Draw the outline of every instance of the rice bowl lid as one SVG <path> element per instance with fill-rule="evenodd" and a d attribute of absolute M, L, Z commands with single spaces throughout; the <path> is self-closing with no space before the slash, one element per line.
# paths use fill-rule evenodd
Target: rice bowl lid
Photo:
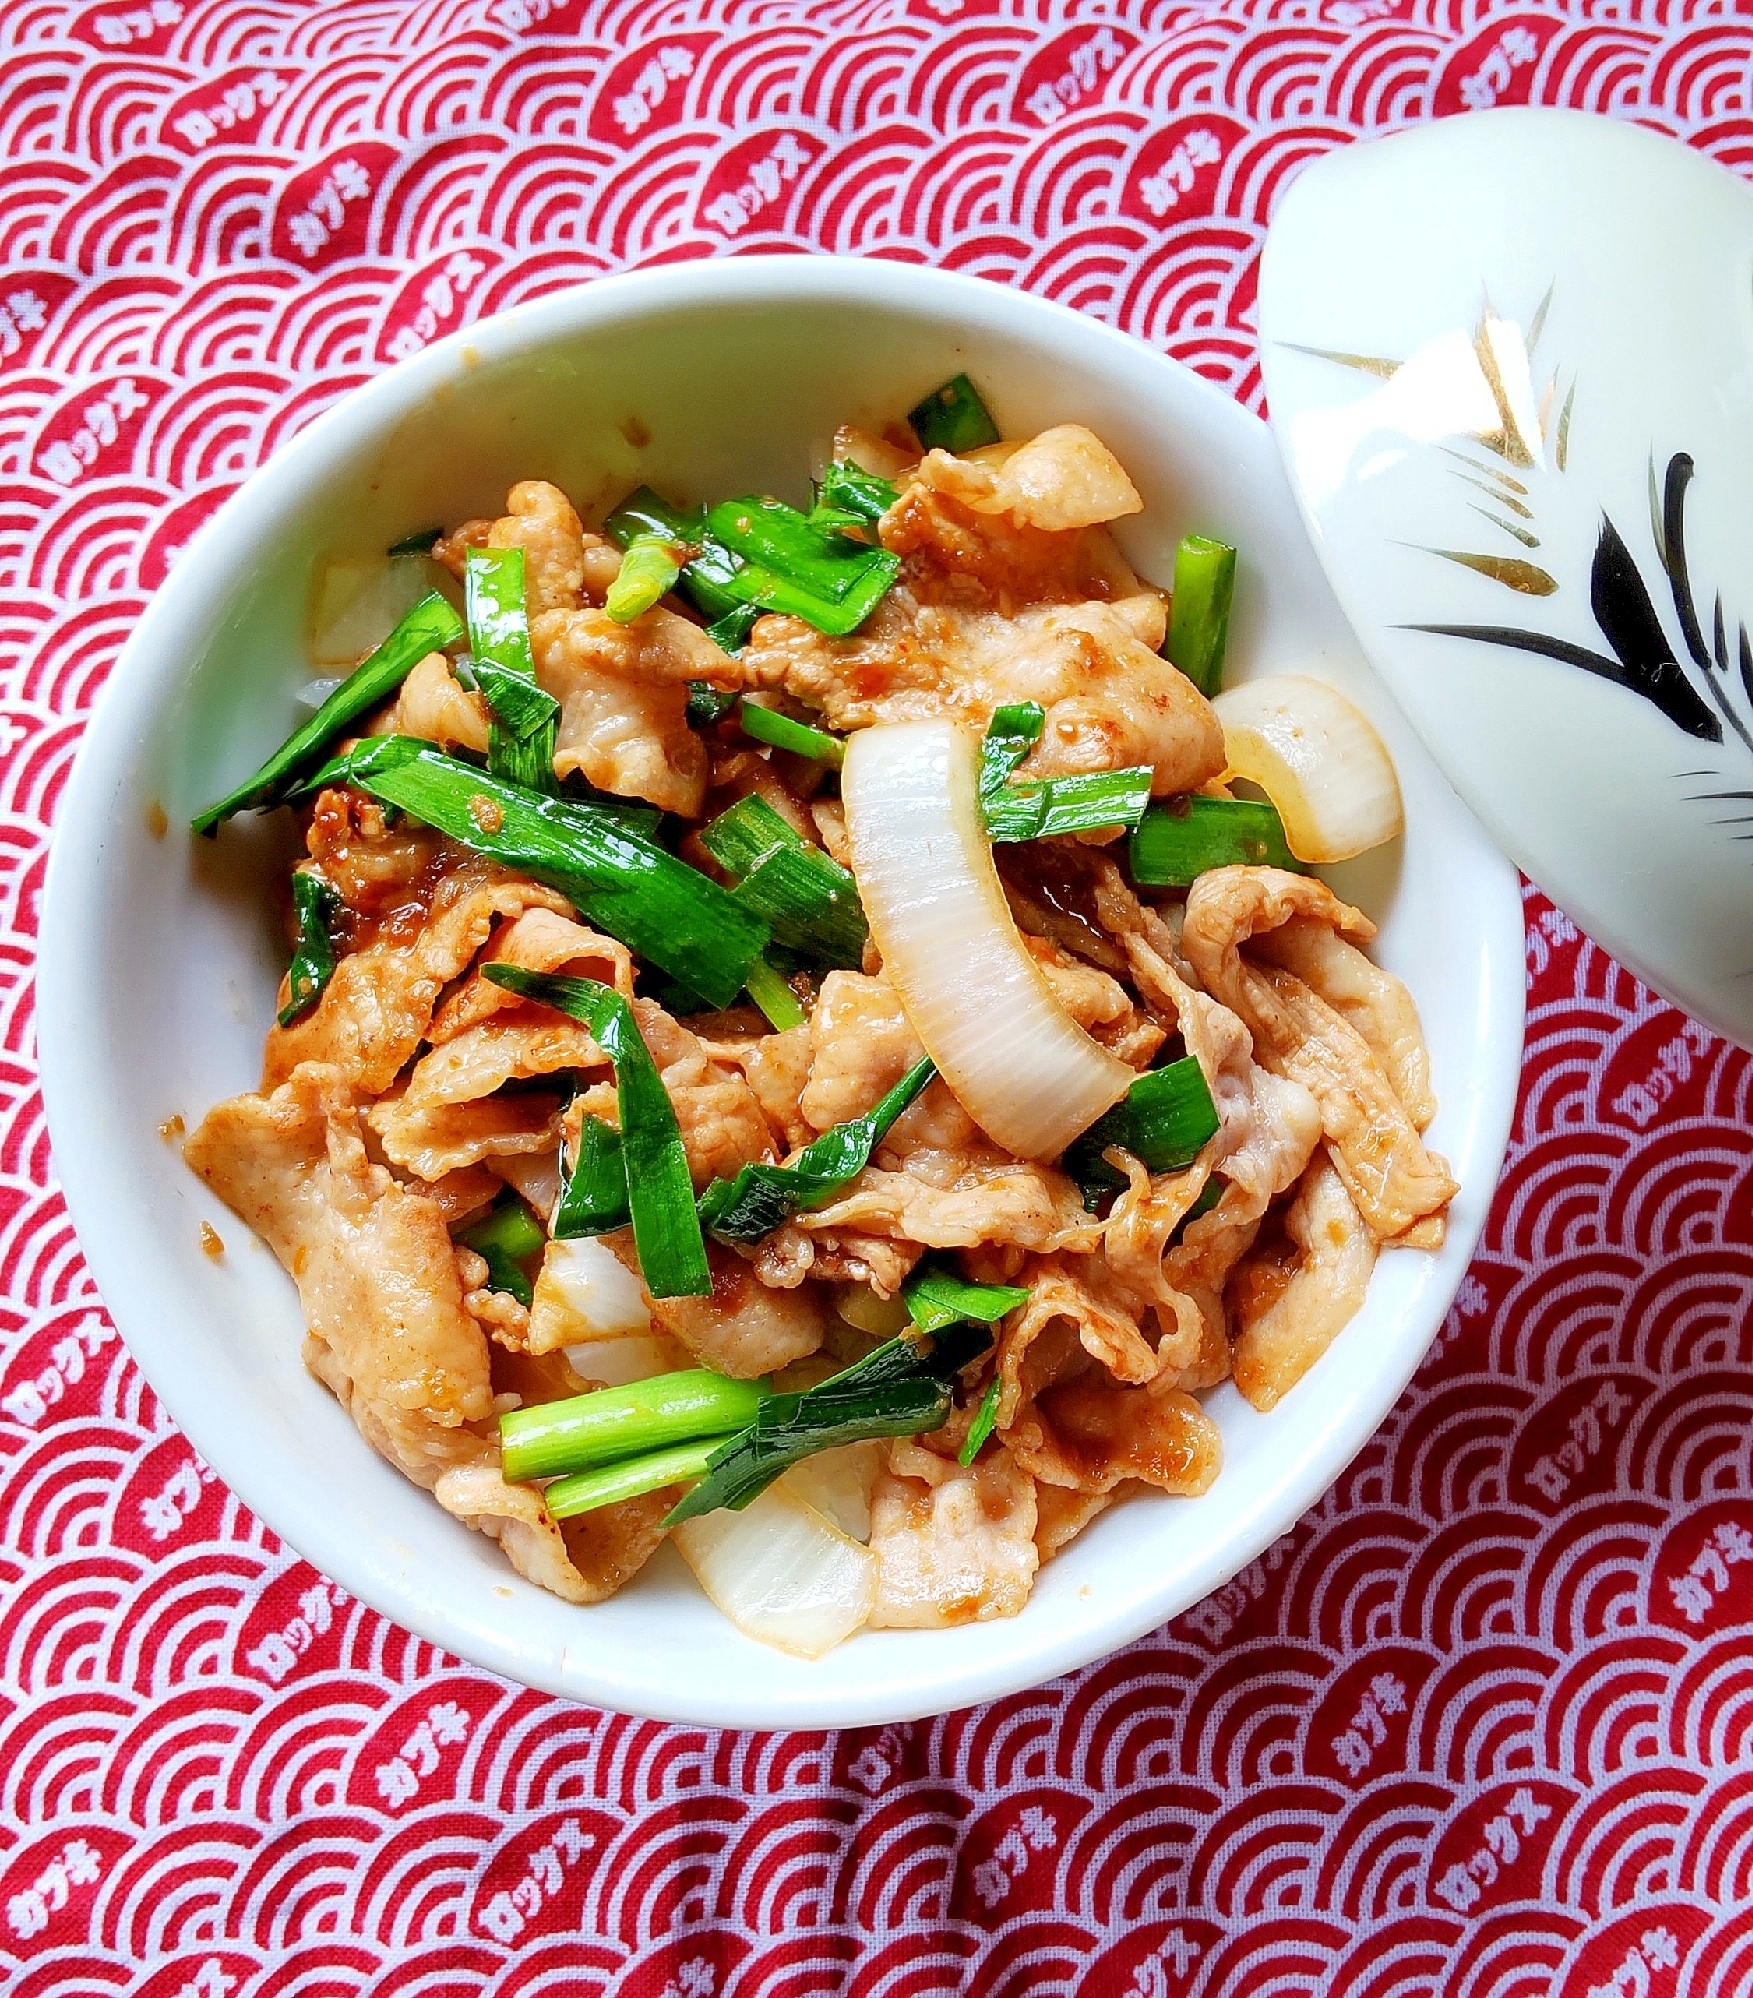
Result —
<path fill-rule="evenodd" d="M 1449 779 L 1512 859 L 1630 970 L 1718 1031 L 1753 1047 L 1753 599 L 1745 558 L 1753 528 L 1753 192 L 1697 152 L 1637 127 L 1556 109 L 1510 109 L 1470 115 L 1326 155 L 1294 181 L 1270 226 L 1259 283 L 1262 365 L 1276 439 L 1317 553 L 1361 644 Z"/>

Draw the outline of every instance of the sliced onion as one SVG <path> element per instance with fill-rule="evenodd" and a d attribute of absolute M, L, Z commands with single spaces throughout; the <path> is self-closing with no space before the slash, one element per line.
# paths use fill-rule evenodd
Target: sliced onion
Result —
<path fill-rule="evenodd" d="M 1090 1038 L 1056 999 L 1010 916 L 984 830 L 977 794 L 978 742 L 970 731 L 947 719 L 873 726 L 850 737 L 842 777 L 842 794 L 858 886 L 875 942 L 910 1023 L 965 1111 L 1003 1148 L 1025 1158 L 1052 1158 L 1125 1094 L 1136 1073 Z"/>
<path fill-rule="evenodd" d="M 432 588 L 431 571 L 424 562 L 379 560 L 374 562 L 333 562 L 323 574 L 314 618 L 311 657 L 315 664 L 352 667 L 378 646 L 415 602 Z"/>
<path fill-rule="evenodd" d="M 617 1387 L 689 1367 L 695 1364 L 678 1344 L 663 1334 L 646 1337 L 635 1336 L 576 1344 L 566 1349 L 568 1358 L 583 1377 L 604 1387 Z"/>
<path fill-rule="evenodd" d="M 1224 728 L 1229 777 L 1258 784 L 1279 812 L 1291 852 L 1306 863 L 1328 863 L 1352 858 L 1399 835 L 1404 829 L 1403 804 L 1393 763 L 1381 739 L 1359 710 L 1326 683 L 1303 676 L 1282 674 L 1243 683 L 1220 693 L 1212 704 Z"/>
<path fill-rule="evenodd" d="M 845 1323 L 868 1335 L 885 1339 L 893 1337 L 903 1331 L 912 1320 L 902 1297 L 882 1298 L 869 1285 L 849 1280 L 835 1288 L 833 1299 L 835 1312 Z"/>
<path fill-rule="evenodd" d="M 653 1326 L 639 1281 L 598 1238 L 549 1241 L 532 1295 L 530 1337 L 535 1351 L 550 1350 L 553 1346 L 650 1335 Z"/>
<path fill-rule="evenodd" d="M 776 1484 L 818 1511 L 841 1531 L 863 1545 L 870 1537 L 870 1502 L 876 1479 L 882 1467 L 885 1446 L 879 1441 L 864 1441 L 818 1452 L 790 1468 Z"/>
<path fill-rule="evenodd" d="M 748 1637 L 795 1655 L 816 1659 L 858 1629 L 869 1617 L 875 1593 L 875 1559 L 814 1508 L 775 1485 L 741 1511 L 718 1510 L 684 1522 L 673 1530 L 673 1539 L 712 1602 Z"/>

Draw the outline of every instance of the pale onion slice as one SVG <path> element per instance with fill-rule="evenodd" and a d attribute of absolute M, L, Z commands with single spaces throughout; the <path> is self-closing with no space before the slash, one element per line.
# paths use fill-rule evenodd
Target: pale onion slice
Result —
<path fill-rule="evenodd" d="M 950 720 L 872 726 L 851 735 L 842 776 L 842 793 L 855 873 L 872 934 L 909 1021 L 962 1107 L 998 1145 L 1024 1158 L 1051 1159 L 1117 1101 L 1136 1078 L 1133 1070 L 1098 1045 L 1064 1010 L 1022 941 L 1005 900 L 982 821 L 977 788 L 979 745 L 975 734 Z"/>
<path fill-rule="evenodd" d="M 370 562 L 348 561 L 331 563 L 324 572 L 317 599 L 310 653 L 313 664 L 352 667 L 380 645 L 405 613 L 432 588 L 432 572 L 425 562 L 384 559 Z"/>
<path fill-rule="evenodd" d="M 1300 675 L 1278 675 L 1243 683 L 1221 692 L 1212 703 L 1224 730 L 1229 777 L 1258 784 L 1279 812 L 1291 853 L 1307 863 L 1329 863 L 1351 858 L 1398 836 L 1404 829 L 1403 807 L 1395 769 L 1386 747 L 1362 712 L 1326 683 Z"/>
<path fill-rule="evenodd" d="M 813 1507 L 853 1540 L 867 1545 L 870 1535 L 870 1502 L 875 1483 L 883 1463 L 885 1445 L 878 1441 L 863 1441 L 821 1451 L 793 1466 L 775 1484 Z"/>
<path fill-rule="evenodd" d="M 662 1334 L 645 1337 L 635 1336 L 576 1344 L 565 1349 L 569 1360 L 583 1377 L 603 1387 L 616 1387 L 691 1367 L 696 1364 L 678 1344 Z"/>
<path fill-rule="evenodd" d="M 813 1507 L 775 1485 L 741 1511 L 719 1510 L 682 1522 L 671 1536 L 712 1603 L 749 1637 L 783 1651 L 813 1660 L 855 1632 L 870 1616 L 875 1594 L 875 1558 Z"/>
<path fill-rule="evenodd" d="M 853 1280 L 837 1285 L 832 1296 L 836 1315 L 855 1329 L 872 1336 L 887 1339 L 895 1336 L 905 1329 L 912 1320 L 902 1297 L 882 1298 L 868 1285 Z"/>
<path fill-rule="evenodd" d="M 532 1292 L 530 1342 L 536 1351 L 550 1350 L 553 1346 L 651 1335 L 651 1318 L 638 1280 L 597 1238 L 550 1240 Z"/>

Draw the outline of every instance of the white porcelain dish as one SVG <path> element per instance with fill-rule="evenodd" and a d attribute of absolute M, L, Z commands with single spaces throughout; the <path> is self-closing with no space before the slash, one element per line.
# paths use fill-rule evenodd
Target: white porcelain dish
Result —
<path fill-rule="evenodd" d="M 256 475 L 187 551 L 134 634 L 94 717 L 60 815 L 48 887 L 40 977 L 42 1068 L 56 1159 L 83 1246 L 122 1333 L 193 1446 L 279 1535 L 357 1596 L 447 1649 L 514 1680 L 617 1709 L 702 1724 L 812 1727 L 876 1723 L 952 1709 L 1042 1681 L 1131 1641 L 1226 1582 L 1296 1521 L 1382 1421 L 1440 1326 L 1484 1220 L 1514 1108 L 1524 1008 L 1518 885 L 1364 666 L 1309 549 L 1265 426 L 1194 375 L 1124 336 L 1016 291 L 892 263 L 774 258 L 700 264 L 602 281 L 516 310 L 441 344 L 347 398 Z M 841 420 L 880 423 L 961 367 L 974 370 L 1007 432 L 1082 420 L 1116 448 L 1148 502 L 1121 539 L 1143 571 L 1166 576 L 1177 535 L 1195 527 L 1232 539 L 1243 551 L 1230 654 L 1238 674 L 1293 669 L 1328 677 L 1369 712 L 1396 754 L 1407 806 L 1405 841 L 1333 876 L 1382 921 L 1381 956 L 1408 980 L 1422 1007 L 1443 1103 L 1432 1137 L 1461 1181 L 1443 1253 L 1384 1257 L 1363 1312 L 1275 1414 L 1258 1417 L 1227 1387 L 1212 1397 L 1228 1460 L 1209 1496 L 1120 1506 L 1043 1571 L 1023 1616 L 942 1633 L 867 1633 L 813 1664 L 757 1648 L 710 1607 L 670 1549 L 611 1604 L 580 1611 L 538 1591 L 370 1452 L 299 1360 L 302 1321 L 291 1281 L 158 1136 L 161 1122 L 253 1085 L 283 957 L 259 883 L 287 848 L 286 822 L 237 822 L 212 846 L 183 832 L 189 815 L 256 762 L 294 721 L 314 579 L 326 558 L 371 551 L 424 524 L 493 510 L 516 478 L 555 479 L 588 511 L 644 478 L 685 498 L 753 486 L 801 498 L 807 466 Z M 224 1238 L 222 1261 L 201 1252 L 203 1219 Z"/>
<path fill-rule="evenodd" d="M 1558 109 L 1515 107 L 1449 120 L 1327 155 L 1296 179 L 1274 217 L 1259 280 L 1263 367 L 1277 435 L 1316 548 L 1368 653 L 1439 763 L 1510 855 L 1622 963 L 1715 1029 L 1753 1048 L 1753 605 L 1744 577 L 1753 506 L 1753 192 L 1693 148 L 1627 122 Z"/>

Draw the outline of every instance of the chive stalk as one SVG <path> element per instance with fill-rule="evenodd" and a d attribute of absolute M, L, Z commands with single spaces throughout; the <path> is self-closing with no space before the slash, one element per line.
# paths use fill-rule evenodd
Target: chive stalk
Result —
<path fill-rule="evenodd" d="M 626 1226 L 630 1219 L 628 1187 L 621 1132 L 597 1117 L 583 1117 L 571 1171 L 552 1216 L 551 1235 L 558 1240 L 595 1236 Z"/>
<path fill-rule="evenodd" d="M 465 603 L 474 675 L 492 710 L 488 752 L 489 773 L 537 791 L 556 792 L 553 761 L 559 704 L 537 685 L 527 612 L 526 566 L 523 548 L 469 548 L 465 563 Z"/>
<path fill-rule="evenodd" d="M 686 559 L 686 548 L 667 536 L 646 532 L 635 535 L 626 547 L 619 572 L 607 593 L 604 609 L 611 620 L 626 625 L 653 607 L 675 587 Z"/>
<path fill-rule="evenodd" d="M 705 1437 L 719 1441 L 755 1419 L 768 1393 L 760 1384 L 732 1379 L 711 1370 L 699 1369 L 668 1374 L 510 1412 L 499 1417 L 504 1476 L 515 1482 L 579 1472 Z"/>
<path fill-rule="evenodd" d="M 824 1207 L 864 1170 L 881 1139 L 937 1072 L 927 1057 L 917 1064 L 864 1116 L 832 1128 L 803 1149 L 790 1165 L 745 1164 L 731 1182 L 716 1178 L 699 1198 L 700 1219 L 713 1234 L 726 1241 L 751 1242 L 761 1240 L 794 1213 Z"/>
<path fill-rule="evenodd" d="M 1208 699 L 1220 690 L 1234 580 L 1236 548 L 1201 535 L 1184 536 L 1178 547 L 1174 564 L 1171 616 L 1164 652 Z"/>
<path fill-rule="evenodd" d="M 612 988 L 597 981 L 535 973 L 503 962 L 483 966 L 483 976 L 503 989 L 547 1005 L 583 1023 L 614 1066 L 622 1152 L 633 1233 L 643 1279 L 653 1298 L 710 1295 L 711 1279 L 685 1152 L 670 1099 L 626 1000 Z"/>
<path fill-rule="evenodd" d="M 696 728 L 713 726 L 738 705 L 738 695 L 733 692 L 722 691 L 705 682 L 690 682 L 687 709 L 687 721 Z M 714 636 L 714 631 L 709 628 L 708 637 Z M 736 647 L 723 647 L 732 651 Z M 714 639 L 722 645 L 722 640 Z"/>
<path fill-rule="evenodd" d="M 559 1521 L 673 1485 L 691 1483 L 704 1477 L 714 1455 L 724 1442 L 721 1437 L 705 1437 L 649 1454 L 557 1479 L 545 1488 L 542 1499 L 551 1517 Z"/>
<path fill-rule="evenodd" d="M 903 1287 L 902 1298 L 915 1325 L 922 1331 L 935 1333 L 958 1321 L 992 1323 L 1027 1302 L 1032 1292 L 1026 1287 L 975 1284 L 966 1280 L 945 1264 L 928 1261 L 920 1265 Z"/>
<path fill-rule="evenodd" d="M 941 449 L 954 453 L 964 453 L 999 441 L 1000 432 L 968 374 L 961 372 L 923 398 L 908 414 L 908 421 L 924 450 Z"/>
<path fill-rule="evenodd" d="M 978 786 L 987 835 L 994 843 L 1009 843 L 1137 824 L 1148 807 L 1154 771 L 1147 766 L 1020 782 L 1012 782 L 1013 774 L 1041 738 L 1046 712 L 1039 702 L 1006 704 L 995 710 L 982 742 Z"/>
<path fill-rule="evenodd" d="M 825 965 L 856 970 L 862 963 L 868 928 L 853 875 L 796 832 L 781 815 L 756 794 L 747 795 L 701 830 L 702 845 L 736 882 L 732 896 L 767 923 L 776 944 Z"/>
<path fill-rule="evenodd" d="M 281 803 L 336 739 L 348 732 L 350 725 L 391 696 L 421 658 L 462 638 L 464 626 L 447 600 L 435 591 L 421 598 L 403 617 L 388 637 L 246 781 L 191 821 L 193 832 L 210 836 L 223 820 L 244 809 L 267 810 Z"/>
<path fill-rule="evenodd" d="M 1104 1149 L 1118 1147 L 1137 1157 L 1151 1175 L 1177 1171 L 1191 1164 L 1222 1122 L 1196 1058 L 1189 1056 L 1140 1076 L 1125 1097 L 1077 1139 L 1064 1155 L 1064 1169 L 1082 1186 L 1086 1207 L 1127 1184 L 1125 1177 L 1103 1158 Z"/>
<path fill-rule="evenodd" d="M 390 545 L 385 552 L 388 557 L 395 559 L 417 556 L 428 556 L 445 531 L 439 526 L 433 526 L 413 532 Z"/>
<path fill-rule="evenodd" d="M 834 460 L 825 470 L 811 519 L 817 525 L 827 525 L 835 519 L 874 525 L 899 497 L 898 489 L 889 481 L 867 471 L 849 460 Z"/>
<path fill-rule="evenodd" d="M 509 1293 L 527 1308 L 534 1297 L 531 1283 L 522 1265 L 543 1251 L 546 1237 L 520 1196 L 508 1194 L 485 1219 L 460 1232 L 456 1240 L 483 1257 L 488 1266 L 488 1288 Z"/>
<path fill-rule="evenodd" d="M 304 791 L 329 783 L 349 783 L 568 897 L 588 921 L 717 1006 L 732 1005 L 768 941 L 767 926 L 723 888 L 634 830 L 610 807 L 536 794 L 454 758 L 415 738 L 374 737 L 305 782 Z"/>
<path fill-rule="evenodd" d="M 288 1002 L 276 1015 L 279 1026 L 286 1029 L 318 1003 L 335 969 L 335 954 L 330 926 L 341 906 L 341 899 L 331 885 L 315 872 L 302 868 L 292 875 L 292 892 L 298 932 L 288 970 Z"/>
<path fill-rule="evenodd" d="M 755 740 L 837 769 L 843 765 L 845 753 L 844 739 L 798 721 L 775 710 L 744 699 L 738 707 L 738 722 L 744 733 Z"/>
<path fill-rule="evenodd" d="M 818 1452 L 852 1442 L 928 1431 L 940 1427 L 951 1411 L 955 1376 L 991 1344 L 987 1328 L 961 1323 L 932 1336 L 913 1333 L 891 1341 L 818 1386 L 800 1394 L 771 1394 L 750 1423 L 713 1452 L 702 1480 L 669 1514 L 666 1525 L 724 1506 L 740 1510 L 792 1464 Z"/>
<path fill-rule="evenodd" d="M 1301 872 L 1307 869 L 1288 849 L 1281 817 L 1270 803 L 1248 799 L 1217 799 L 1196 795 L 1146 811 L 1128 842 L 1131 878 L 1139 885 L 1187 887 L 1209 869 L 1236 864 L 1261 865 Z"/>
<path fill-rule="evenodd" d="M 783 1031 L 805 1023 L 807 1016 L 795 992 L 780 972 L 764 959 L 751 968 L 745 987 L 749 997 L 776 1030 Z"/>
<path fill-rule="evenodd" d="M 987 1388 L 958 1454 L 958 1462 L 964 1467 L 971 1466 L 995 1428 L 1003 1381 L 995 1374 Z"/>

